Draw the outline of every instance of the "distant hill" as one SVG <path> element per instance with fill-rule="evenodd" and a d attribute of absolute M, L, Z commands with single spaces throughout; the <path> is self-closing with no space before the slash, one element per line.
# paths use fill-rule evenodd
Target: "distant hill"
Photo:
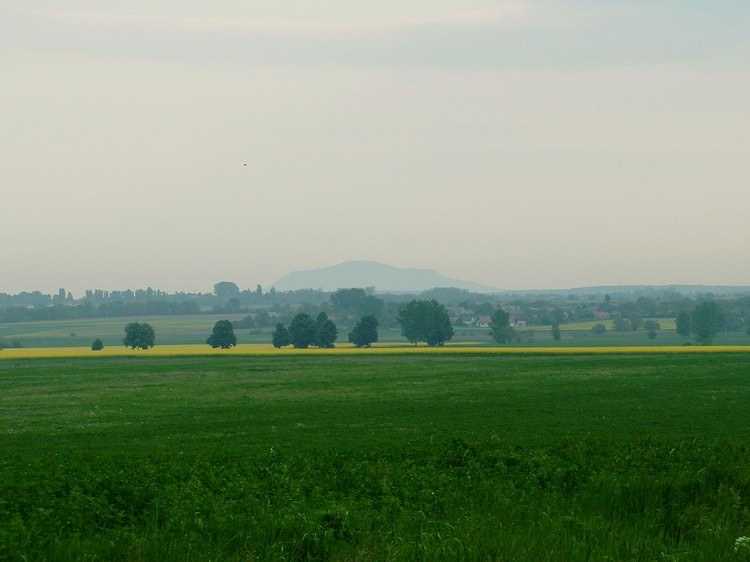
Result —
<path fill-rule="evenodd" d="M 628 298 L 633 298 L 638 296 L 668 298 L 670 293 L 691 297 L 709 294 L 720 296 L 733 296 L 750 294 L 750 286 L 732 285 L 697 285 L 674 284 L 670 285 L 608 285 L 581 287 L 562 289 L 534 289 L 506 290 L 502 291 L 503 296 L 512 295 L 531 297 L 578 295 L 601 295 L 608 294 Z"/>
<path fill-rule="evenodd" d="M 374 286 L 379 292 L 419 292 L 438 287 L 453 287 L 481 293 L 496 293 L 498 289 L 467 281 L 457 280 L 448 278 L 433 269 L 400 268 L 372 261 L 349 261 L 334 266 L 312 270 L 291 272 L 277 281 L 273 286 L 280 291 L 307 289 L 321 289 L 325 291 L 334 291 L 340 288 L 365 287 Z"/>

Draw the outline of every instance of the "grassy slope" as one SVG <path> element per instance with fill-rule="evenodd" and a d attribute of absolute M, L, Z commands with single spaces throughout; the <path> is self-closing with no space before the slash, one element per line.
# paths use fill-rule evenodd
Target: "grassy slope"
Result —
<path fill-rule="evenodd" d="M 439 356 L 71 359 L 0 362 L 0 522 L 0 559 L 82 559 L 84 552 L 105 559 L 361 559 L 365 560 L 510 559 L 679 559 L 702 560 L 738 559 L 731 546 L 735 537 L 750 532 L 750 516 L 744 498 L 750 496 L 750 456 L 743 441 L 750 421 L 750 368 L 745 354 L 681 355 L 645 356 Z"/>

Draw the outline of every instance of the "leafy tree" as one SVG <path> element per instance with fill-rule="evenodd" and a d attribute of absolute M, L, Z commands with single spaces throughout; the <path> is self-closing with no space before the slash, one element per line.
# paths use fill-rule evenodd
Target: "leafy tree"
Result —
<path fill-rule="evenodd" d="M 492 315 L 495 311 L 495 305 L 489 302 L 486 302 L 475 305 L 475 314 L 480 316 L 485 315 Z"/>
<path fill-rule="evenodd" d="M 236 313 L 240 311 L 241 307 L 241 303 L 239 299 L 234 297 L 230 298 L 227 304 L 226 309 L 229 313 Z"/>
<path fill-rule="evenodd" d="M 631 322 L 624 318 L 618 317 L 613 320 L 613 326 L 614 330 L 620 332 L 629 331 L 632 327 Z"/>
<path fill-rule="evenodd" d="M 630 316 L 628 319 L 629 323 L 630 321 L 630 326 L 632 330 L 639 330 L 641 326 L 643 321 L 641 317 L 637 316 Z"/>
<path fill-rule="evenodd" d="M 453 337 L 454 333 L 445 307 L 434 300 L 429 301 L 421 300 L 412 300 L 399 311 L 398 321 L 401 326 L 401 333 L 407 340 L 417 345 L 419 341 L 424 341 L 430 346 L 440 346 Z"/>
<path fill-rule="evenodd" d="M 234 321 L 232 322 L 233 328 L 240 329 L 250 329 L 255 328 L 256 325 L 255 320 L 252 316 L 248 315 L 240 320 Z"/>
<path fill-rule="evenodd" d="M 600 335 L 605 333 L 606 331 L 606 327 L 602 324 L 601 323 L 597 323 L 592 327 L 591 331 L 595 334 Z"/>
<path fill-rule="evenodd" d="M 307 313 L 298 313 L 293 319 L 288 329 L 290 341 L 294 348 L 305 349 L 316 343 L 316 336 L 317 329 L 315 321 Z"/>
<path fill-rule="evenodd" d="M 263 328 L 268 327 L 271 323 L 271 318 L 268 312 L 264 310 L 260 310 L 262 311 L 257 312 L 255 316 L 255 322 L 259 328 Z"/>
<path fill-rule="evenodd" d="M 380 299 L 367 293 L 365 289 L 357 288 L 340 289 L 331 295 L 330 299 L 333 306 L 338 310 L 346 314 L 357 316 L 371 315 L 380 316 L 384 309 L 384 302 Z"/>
<path fill-rule="evenodd" d="M 646 330 L 653 331 L 657 331 L 661 329 L 659 322 L 655 320 L 646 320 L 644 323 L 644 327 Z"/>
<path fill-rule="evenodd" d="M 722 328 L 728 332 L 739 332 L 743 331 L 744 325 L 744 321 L 742 317 L 737 314 L 733 311 L 729 312 L 724 312 L 724 320 Z"/>
<path fill-rule="evenodd" d="M 565 321 L 565 313 L 560 307 L 556 307 L 552 310 L 553 324 L 559 324 Z"/>
<path fill-rule="evenodd" d="M 642 296 L 638 297 L 635 303 L 635 307 L 640 317 L 647 316 L 645 317 L 655 316 L 657 308 L 657 304 L 655 300 L 651 298 Z"/>
<path fill-rule="evenodd" d="M 423 341 L 424 326 L 429 323 L 429 306 L 427 301 L 422 301 L 412 300 L 405 305 L 399 312 L 397 319 L 401 327 L 401 333 L 405 338 L 416 346 L 419 341 Z"/>
<path fill-rule="evenodd" d="M 274 331 L 272 338 L 272 343 L 275 348 L 279 348 L 284 347 L 290 344 L 290 337 L 289 332 L 286 327 L 283 323 L 278 323 Z"/>
<path fill-rule="evenodd" d="M 559 323 L 554 323 L 551 330 L 552 334 L 553 340 L 557 342 L 561 340 L 561 332 L 560 328 Z"/>
<path fill-rule="evenodd" d="M 94 351 L 99 351 L 103 350 L 104 346 L 104 345 L 101 339 L 97 338 L 93 342 L 91 346 L 91 350 Z"/>
<path fill-rule="evenodd" d="M 318 347 L 323 348 L 333 348 L 337 337 L 337 328 L 334 322 L 330 320 L 325 312 L 320 312 L 316 321 L 316 329 L 315 342 Z"/>
<path fill-rule="evenodd" d="M 490 330 L 492 338 L 498 343 L 509 343 L 512 339 L 514 335 L 514 331 L 510 324 L 510 314 L 502 309 L 498 309 L 491 315 Z"/>
<path fill-rule="evenodd" d="M 691 317 L 691 325 L 697 341 L 704 345 L 711 345 L 715 336 L 722 327 L 724 319 L 722 311 L 716 303 L 711 301 L 707 301 L 698 305 L 695 309 Z"/>
<path fill-rule="evenodd" d="M 134 349 L 138 348 L 143 349 L 148 349 L 154 346 L 155 338 L 155 331 L 151 325 L 147 323 L 132 322 L 126 325 L 125 330 L 125 337 L 123 341 L 125 347 L 130 347 Z"/>
<path fill-rule="evenodd" d="M 237 344 L 237 339 L 234 333 L 232 322 L 228 320 L 221 320 L 216 322 L 213 328 L 212 334 L 207 338 L 206 343 L 213 348 L 229 349 Z"/>
<path fill-rule="evenodd" d="M 691 315 L 685 311 L 681 311 L 678 315 L 675 321 L 677 334 L 685 337 L 689 337 L 691 335 L 692 329 Z"/>
<path fill-rule="evenodd" d="M 361 318 L 349 335 L 349 342 L 354 344 L 356 348 L 367 347 L 371 347 L 372 343 L 378 342 L 378 319 L 373 315 L 366 315 Z"/>
<path fill-rule="evenodd" d="M 653 329 L 650 329 L 648 332 L 648 338 L 652 340 L 656 339 L 657 335 L 657 331 Z"/>
<path fill-rule="evenodd" d="M 224 281 L 214 284 L 214 293 L 217 297 L 228 298 L 235 297 L 239 296 L 240 292 L 239 287 L 233 282 Z"/>

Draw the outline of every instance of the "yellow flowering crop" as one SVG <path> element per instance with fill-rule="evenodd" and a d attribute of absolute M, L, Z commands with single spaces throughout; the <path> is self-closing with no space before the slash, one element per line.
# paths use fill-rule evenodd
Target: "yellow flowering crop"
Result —
<path fill-rule="evenodd" d="M 598 354 L 625 353 L 685 353 L 750 352 L 750 346 L 664 346 L 600 347 L 504 347 L 450 346 L 431 348 L 423 345 L 416 347 L 406 344 L 382 344 L 372 348 L 357 349 L 345 343 L 332 349 L 321 349 L 313 348 L 301 350 L 291 348 L 275 349 L 271 344 L 241 344 L 229 350 L 212 349 L 207 345 L 160 345 L 148 350 L 132 350 L 121 347 L 107 347 L 101 351 L 93 352 L 89 348 L 73 347 L 39 348 L 10 348 L 0 351 L 0 360 L 36 358 L 115 357 L 167 357 L 190 356 L 276 356 L 313 355 L 372 355 L 407 354 Z"/>

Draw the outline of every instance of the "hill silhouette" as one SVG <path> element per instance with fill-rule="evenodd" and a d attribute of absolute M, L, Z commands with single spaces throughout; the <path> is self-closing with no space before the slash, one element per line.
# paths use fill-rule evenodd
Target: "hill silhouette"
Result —
<path fill-rule="evenodd" d="M 454 287 L 475 292 L 490 293 L 498 292 L 498 289 L 469 281 L 451 279 L 432 269 L 401 268 L 371 261 L 348 261 L 334 266 L 304 271 L 295 271 L 284 276 L 273 285 L 278 290 L 321 289 L 327 291 L 332 291 L 342 288 L 374 286 L 379 292 L 419 292 L 438 287 Z"/>

